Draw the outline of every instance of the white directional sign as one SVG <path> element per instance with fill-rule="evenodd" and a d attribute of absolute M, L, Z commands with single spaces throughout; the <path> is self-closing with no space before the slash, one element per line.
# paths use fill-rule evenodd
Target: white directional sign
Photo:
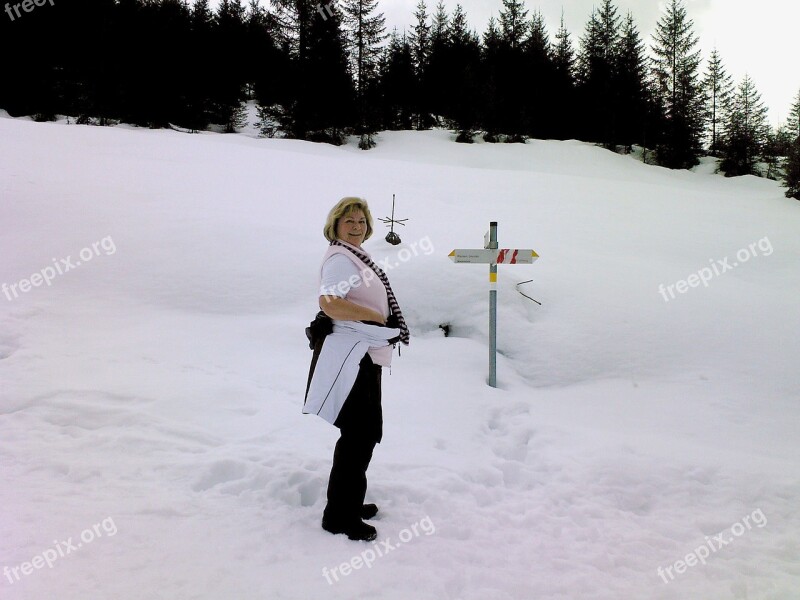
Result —
<path fill-rule="evenodd" d="M 533 249 L 454 249 L 448 256 L 455 263 L 501 264 L 531 264 L 539 257 Z"/>

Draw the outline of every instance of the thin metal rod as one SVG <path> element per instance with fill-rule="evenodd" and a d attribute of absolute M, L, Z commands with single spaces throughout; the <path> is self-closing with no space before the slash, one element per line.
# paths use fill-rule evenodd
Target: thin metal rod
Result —
<path fill-rule="evenodd" d="M 519 290 L 519 286 L 523 284 L 532 282 L 534 280 L 528 280 L 516 284 L 516 288 L 519 293 L 525 297 L 535 302 L 539 305 L 540 305 L 541 307 L 542 303 L 531 297 Z"/>

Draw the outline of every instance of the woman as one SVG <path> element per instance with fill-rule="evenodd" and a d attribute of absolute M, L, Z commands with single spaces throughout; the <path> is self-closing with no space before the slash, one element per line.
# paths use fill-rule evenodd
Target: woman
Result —
<path fill-rule="evenodd" d="M 392 352 L 397 341 L 409 345 L 409 332 L 386 275 L 360 246 L 373 233 L 372 218 L 365 199 L 348 197 L 341 200 L 329 212 L 323 232 L 330 245 L 323 258 L 320 276 L 319 307 L 333 322 L 333 331 L 315 344 L 305 404 L 303 412 L 317 414 L 339 428 L 341 433 L 335 449 L 327 493 L 327 505 L 323 514 L 322 527 L 333 534 L 343 533 L 353 540 L 372 541 L 378 536 L 375 528 L 363 521 L 377 515 L 377 505 L 364 503 L 367 486 L 366 472 L 375 446 L 382 438 L 381 369 L 391 365 Z"/>

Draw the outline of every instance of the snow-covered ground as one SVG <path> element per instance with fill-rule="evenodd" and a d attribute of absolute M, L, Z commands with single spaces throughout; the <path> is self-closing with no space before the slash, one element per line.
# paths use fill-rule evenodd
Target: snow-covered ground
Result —
<path fill-rule="evenodd" d="M 377 599 L 398 600 L 795 599 L 800 591 L 800 370 L 800 268 L 800 207 L 772 181 L 663 170 L 578 142 L 531 141 L 525 145 L 457 145 L 444 131 L 383 133 L 374 151 L 232 135 L 42 124 L 0 117 L 0 349 L 0 569 L 2 600 Z M 388 216 L 395 193 L 403 245 L 387 245 L 382 224 L 365 246 L 387 269 L 414 336 L 384 377 L 385 436 L 371 465 L 368 499 L 380 504 L 379 543 L 363 544 L 327 534 L 319 526 L 336 429 L 301 412 L 310 355 L 303 330 L 316 312 L 316 276 L 326 244 L 321 232 L 327 211 L 342 195 L 366 196 L 376 217 Z M 480 247 L 490 220 L 499 221 L 500 247 L 533 247 L 542 257 L 531 266 L 499 266 L 498 389 L 487 387 L 487 266 L 451 264 L 451 249 Z"/>

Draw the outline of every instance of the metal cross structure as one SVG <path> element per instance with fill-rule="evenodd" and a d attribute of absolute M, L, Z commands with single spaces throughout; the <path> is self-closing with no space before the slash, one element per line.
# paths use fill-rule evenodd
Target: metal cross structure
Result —
<path fill-rule="evenodd" d="M 497 264 L 532 264 L 539 256 L 533 249 L 498 249 L 497 232 L 497 222 L 490 222 L 490 228 L 484 236 L 484 249 L 454 249 L 448 256 L 455 264 L 468 263 L 489 264 L 489 375 L 488 384 L 492 387 L 497 387 L 496 376 L 496 336 L 497 314 Z"/>
<path fill-rule="evenodd" d="M 391 245 L 396 245 L 402 242 L 398 234 L 393 231 L 393 227 L 395 223 L 404 226 L 408 218 L 404 219 L 394 219 L 395 195 L 394 193 L 393 195 L 392 214 L 390 218 L 379 218 L 378 220 L 382 221 L 388 226 L 390 226 L 390 231 L 385 238 Z"/>

